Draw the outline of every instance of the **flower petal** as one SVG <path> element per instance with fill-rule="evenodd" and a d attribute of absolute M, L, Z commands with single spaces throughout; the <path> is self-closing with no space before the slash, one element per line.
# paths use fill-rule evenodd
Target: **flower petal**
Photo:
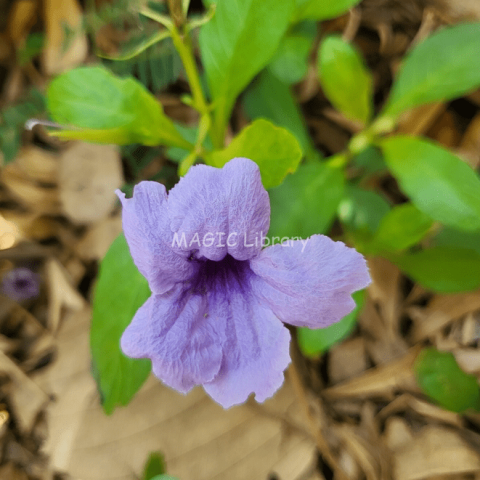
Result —
<path fill-rule="evenodd" d="M 255 275 L 252 280 L 252 288 L 257 297 L 270 307 L 280 320 L 293 325 L 314 328 L 322 328 L 339 321 L 356 306 L 350 294 L 365 287 L 371 282 L 365 259 L 355 250 L 340 242 L 335 242 L 326 236 L 315 235 L 306 240 L 292 241 L 284 245 L 278 244 L 267 248 L 257 257 L 250 262 L 250 266 Z"/>
<path fill-rule="evenodd" d="M 228 299 L 215 305 L 216 312 L 226 319 L 226 339 L 223 362 L 220 371 L 214 380 L 204 384 L 205 391 L 217 402 L 225 408 L 244 402 L 253 391 L 257 401 L 262 402 L 274 394 L 283 383 L 284 379 L 284 371 L 290 362 L 289 349 L 290 333 L 273 314 L 270 309 L 263 306 L 252 296 L 246 296 L 241 292 L 230 292 Z"/>
<path fill-rule="evenodd" d="M 220 368 L 223 354 L 224 334 L 223 329 L 218 327 L 219 319 L 210 317 L 207 313 L 207 302 L 206 297 L 185 294 L 182 287 L 178 286 L 166 295 L 152 295 L 138 311 L 121 338 L 121 347 L 125 354 L 134 358 L 148 358 L 152 360 L 153 373 L 167 385 L 182 393 L 186 393 L 193 387 L 212 380 L 217 374 Z"/>
<path fill-rule="evenodd" d="M 177 233 L 179 238 L 184 238 L 185 242 L 182 248 L 186 250 L 198 249 L 198 258 L 204 257 L 213 260 L 222 260 L 228 253 L 238 260 L 246 260 L 252 258 L 261 251 L 261 234 L 266 235 L 269 227 L 270 206 L 268 195 L 262 184 L 258 166 L 251 160 L 244 158 L 234 158 L 221 169 L 203 165 L 192 167 L 187 174 L 169 193 L 168 200 L 172 231 Z"/>
<path fill-rule="evenodd" d="M 147 279 L 152 292 L 159 294 L 166 292 L 176 283 L 190 278 L 196 270 L 196 265 L 188 260 L 188 252 L 174 251 L 173 246 L 173 235 L 170 229 L 167 211 L 167 197 L 165 187 L 158 182 L 144 181 L 135 186 L 133 197 L 128 200 L 122 192 L 116 191 L 122 203 L 123 209 L 122 216 L 124 233 L 134 261 L 139 270 Z"/>

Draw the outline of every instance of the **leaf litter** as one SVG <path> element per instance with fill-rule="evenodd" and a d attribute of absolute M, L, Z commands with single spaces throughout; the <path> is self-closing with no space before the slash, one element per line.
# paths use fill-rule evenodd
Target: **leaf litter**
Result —
<path fill-rule="evenodd" d="M 46 143 L 42 131 L 23 136 L 22 146 L 13 163 L 2 168 L 0 180 L 0 275 L 17 265 L 28 266 L 42 277 L 40 297 L 19 304 L 0 296 L 0 478 L 11 480 L 109 479 L 118 480 L 139 478 L 150 451 L 162 451 L 169 472 L 183 480 L 245 479 L 314 480 L 344 477 L 355 480 L 480 479 L 480 414 L 461 415 L 441 409 L 422 396 L 414 380 L 412 365 L 422 345 L 429 344 L 453 353 L 463 370 L 480 376 L 480 292 L 438 296 L 414 284 L 383 258 L 368 259 L 374 281 L 354 333 L 319 360 L 306 360 L 294 349 L 292 354 L 306 392 L 304 400 L 333 461 L 319 455 L 290 377 L 277 395 L 263 405 L 248 403 L 225 412 L 197 389 L 184 398 L 150 378 L 131 404 L 108 417 L 103 414 L 91 369 L 88 345 L 91 293 L 100 260 L 121 228 L 118 205 L 108 193 L 124 183 L 118 150 L 77 143 Z M 374 71 L 376 93 L 383 95 L 406 50 L 441 24 L 480 18 L 477 2 L 470 0 L 406 1 L 366 0 L 351 14 L 323 24 L 326 32 L 341 32 L 355 39 Z M 23 67 L 9 65 L 7 79 L 1 87 L 2 107 L 20 100 L 28 84 L 45 85 L 44 73 L 59 72 L 86 61 L 86 38 L 76 29 L 83 17 L 80 5 L 73 0 L 54 10 L 54 1 L 44 2 L 47 40 L 39 71 L 33 61 Z M 411 134 L 424 134 L 452 149 L 473 166 L 479 165 L 480 92 L 475 92 L 463 99 L 476 111 L 461 128 L 459 105 L 437 104 L 413 110 L 401 119 L 400 131 Z M 330 108 L 312 74 L 296 87 L 317 147 L 325 153 L 337 153 L 357 127 Z M 2 36 L 14 50 L 36 25 L 40 11 L 40 2 L 0 2 L 14 6 Z M 161 94 L 172 101 L 169 114 L 180 120 L 193 119 L 192 110 L 180 103 L 175 92 Z M 398 199 L 398 191 L 380 174 L 370 180 L 391 199 Z M 69 18 L 72 35 L 67 49 L 62 49 L 62 18 Z M 166 160 L 159 154 L 152 167 L 169 182 Z M 242 111 L 233 112 L 239 126 L 246 124 Z M 111 158 L 104 163 L 87 161 L 94 156 Z M 84 176 L 81 185 L 76 182 L 80 171 Z M 6 49 L 0 61 L 12 54 Z M 128 164 L 123 165 L 128 178 Z"/>

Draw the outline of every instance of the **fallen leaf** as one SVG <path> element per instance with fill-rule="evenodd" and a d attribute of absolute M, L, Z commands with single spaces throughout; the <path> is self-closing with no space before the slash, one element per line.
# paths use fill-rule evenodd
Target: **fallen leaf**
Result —
<path fill-rule="evenodd" d="M 441 426 L 429 425 L 423 428 L 411 441 L 397 451 L 395 455 L 395 480 L 415 480 L 426 479 L 436 475 L 449 475 L 463 473 L 480 472 L 480 456 L 454 431 Z"/>
<path fill-rule="evenodd" d="M 420 346 L 412 347 L 408 353 L 399 359 L 384 365 L 370 369 L 361 375 L 350 380 L 326 389 L 322 393 L 328 399 L 333 399 L 349 397 L 361 397 L 361 398 L 378 396 L 382 397 L 391 398 L 395 390 L 406 386 L 417 390 L 412 368 L 415 360 L 420 350 Z"/>
<path fill-rule="evenodd" d="M 60 198 L 64 212 L 73 223 L 93 223 L 107 216 L 113 209 L 117 200 L 115 190 L 123 184 L 123 176 L 119 150 L 116 146 L 108 145 L 96 145 L 78 142 L 62 153 L 60 160 L 59 182 Z"/>
<path fill-rule="evenodd" d="M 298 407 L 288 381 L 274 398 L 266 402 L 265 407 L 280 413 L 271 416 L 264 415 L 246 405 L 235 407 L 226 411 L 216 404 L 199 387 L 184 396 L 164 386 L 152 375 L 128 407 L 116 410 L 113 415 L 106 417 L 100 405 L 94 381 L 90 373 L 89 336 L 90 312 L 86 309 L 66 317 L 58 334 L 58 355 L 56 363 L 34 378 L 45 390 L 54 393 L 56 400 L 46 409 L 50 435 L 43 449 L 50 458 L 52 469 L 68 472 L 74 478 L 85 480 L 129 480 L 142 472 L 145 461 L 151 451 L 161 451 L 165 456 L 168 473 L 184 480 L 238 480 L 247 478 L 265 480 L 272 471 L 293 476 L 278 477 L 282 480 L 302 480 L 315 462 L 313 442 L 298 431 L 286 433 L 281 419 L 287 410 L 290 417 Z"/>
<path fill-rule="evenodd" d="M 58 328 L 63 308 L 76 311 L 80 310 L 84 307 L 86 302 L 77 290 L 72 287 L 64 268 L 56 259 L 52 258 L 46 261 L 45 268 L 47 282 L 49 289 L 48 320 L 49 329 L 55 332 Z"/>
<path fill-rule="evenodd" d="M 44 0 L 43 5 L 44 18 L 46 31 L 46 43 L 42 57 L 42 63 L 44 72 L 48 75 L 58 74 L 66 70 L 82 63 L 86 58 L 88 51 L 88 44 L 86 35 L 83 31 L 83 18 L 81 10 L 76 0 Z"/>

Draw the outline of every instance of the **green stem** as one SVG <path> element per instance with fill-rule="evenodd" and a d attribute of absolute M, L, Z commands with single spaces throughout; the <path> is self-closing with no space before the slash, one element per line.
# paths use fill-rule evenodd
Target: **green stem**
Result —
<path fill-rule="evenodd" d="M 203 92 L 198 71 L 193 53 L 190 39 L 188 34 L 180 34 L 179 30 L 174 26 L 172 27 L 171 34 L 174 45 L 183 63 L 189 84 L 192 92 L 194 108 L 199 111 L 203 115 L 208 114 L 209 109 L 206 101 Z"/>

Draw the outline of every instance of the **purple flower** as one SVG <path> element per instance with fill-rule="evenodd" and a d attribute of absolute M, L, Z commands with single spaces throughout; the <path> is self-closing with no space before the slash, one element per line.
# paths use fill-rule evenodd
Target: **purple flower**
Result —
<path fill-rule="evenodd" d="M 121 338 L 122 351 L 132 358 L 151 358 L 154 374 L 167 385 L 183 393 L 200 384 L 208 394 L 225 408 L 244 402 L 252 391 L 260 403 L 270 396 L 283 384 L 284 371 L 290 362 L 289 350 L 290 334 L 281 322 L 313 328 L 326 327 L 338 321 L 355 307 L 351 293 L 368 285 L 370 279 L 364 258 L 353 249 L 322 235 L 314 235 L 307 240 L 286 242 L 261 249 L 269 226 L 270 207 L 268 194 L 263 187 L 257 165 L 247 158 L 234 158 L 221 169 L 201 165 L 193 167 L 167 195 L 165 187 L 157 182 L 142 182 L 135 187 L 133 198 L 128 199 L 118 191 L 123 207 L 123 228 L 134 262 L 150 284 L 152 295 L 138 311 Z"/>
<path fill-rule="evenodd" d="M 40 289 L 38 276 L 31 270 L 27 268 L 15 268 L 7 273 L 3 278 L 2 283 L 2 292 L 7 296 L 16 301 L 26 300 L 38 296 Z"/>

